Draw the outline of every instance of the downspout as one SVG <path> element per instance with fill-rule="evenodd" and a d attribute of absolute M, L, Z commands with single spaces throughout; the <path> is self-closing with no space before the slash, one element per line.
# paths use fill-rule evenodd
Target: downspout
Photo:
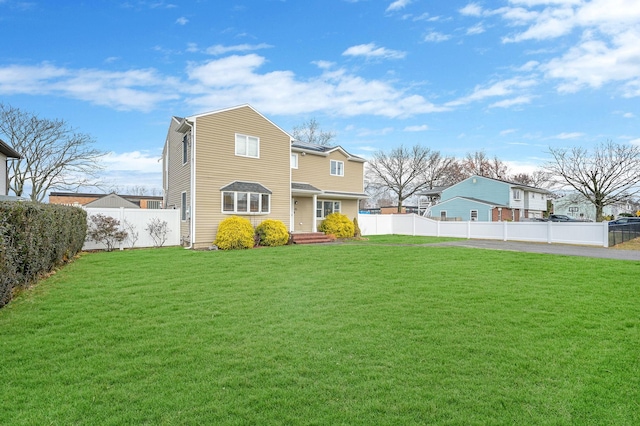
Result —
<path fill-rule="evenodd" d="M 192 249 L 194 244 L 195 232 L 195 164 L 196 136 L 195 121 L 193 124 L 189 123 L 188 119 L 185 119 L 186 124 L 191 128 L 191 140 L 190 171 L 190 191 L 189 228 L 190 237 L 189 240 L 189 246 L 185 249 Z"/>

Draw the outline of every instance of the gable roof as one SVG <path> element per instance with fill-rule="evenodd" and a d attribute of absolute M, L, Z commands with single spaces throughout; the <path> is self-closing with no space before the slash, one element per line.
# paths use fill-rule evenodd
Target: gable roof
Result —
<path fill-rule="evenodd" d="M 291 145 L 292 151 L 304 152 L 323 156 L 327 156 L 331 153 L 337 151 L 343 153 L 350 161 L 365 162 L 367 161 L 360 157 L 351 154 L 340 146 L 328 146 L 311 143 L 302 141 L 294 140 Z"/>
<path fill-rule="evenodd" d="M 536 192 L 543 193 L 547 194 L 551 192 L 551 191 L 544 189 L 530 186 L 515 182 L 512 182 L 484 176 L 478 175 L 473 175 L 465 179 L 444 189 L 447 190 L 453 188 L 462 183 L 470 180 L 474 178 L 478 178 L 492 181 L 502 183 L 509 186 Z"/>
<path fill-rule="evenodd" d="M 281 128 L 272 121 L 265 116 L 250 105 L 248 104 L 244 104 L 217 110 L 193 115 L 185 118 L 180 121 L 184 122 L 180 125 L 183 126 L 185 121 L 193 122 L 195 119 L 207 116 L 235 110 L 243 108 L 249 108 L 257 114 L 279 130 L 287 135 L 290 139 L 294 139 L 290 134 Z"/>
<path fill-rule="evenodd" d="M 116 207 L 133 208 L 138 209 L 141 207 L 114 193 L 112 193 L 98 199 L 88 203 L 83 206 L 86 207 L 96 207 L 111 208 Z"/>
<path fill-rule="evenodd" d="M 6 156 L 6 157 L 13 158 L 23 158 L 21 154 L 16 151 L 12 148 L 6 143 L 2 140 L 0 138 L 0 152 Z"/>
<path fill-rule="evenodd" d="M 454 200 L 463 200 L 468 201 L 474 203 L 478 203 L 486 205 L 492 207 L 498 207 L 509 208 L 509 206 L 497 203 L 491 201 L 483 200 L 471 197 L 456 196 L 441 202 L 433 206 L 432 205 L 432 209 L 436 209 L 440 206 L 447 204 Z"/>

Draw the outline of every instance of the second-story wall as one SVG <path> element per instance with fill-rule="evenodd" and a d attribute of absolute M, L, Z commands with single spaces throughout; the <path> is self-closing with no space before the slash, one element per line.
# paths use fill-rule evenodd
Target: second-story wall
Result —
<path fill-rule="evenodd" d="M 165 143 L 163 154 L 163 187 L 165 208 L 181 209 L 180 235 L 182 240 L 188 239 L 190 235 L 190 212 L 187 211 L 191 197 L 190 181 L 191 167 L 191 162 L 190 162 L 192 146 L 190 137 L 189 127 L 186 125 L 187 131 L 183 133 L 177 131 L 181 123 L 178 118 L 172 117 Z M 182 145 L 186 142 L 186 146 Z"/>
<path fill-rule="evenodd" d="M 474 176 L 443 190 L 441 201 L 447 200 L 457 196 L 474 198 L 481 200 L 489 201 L 496 204 L 505 205 L 510 205 L 510 200 L 511 196 L 508 184 L 494 180 L 478 176 Z"/>
<path fill-rule="evenodd" d="M 297 182 L 301 182 L 310 184 L 325 191 L 330 191 L 362 193 L 364 189 L 363 175 L 364 165 L 362 161 L 350 159 L 342 150 L 336 149 L 327 155 L 323 155 L 311 153 L 305 153 L 297 152 L 298 158 L 298 169 L 292 169 L 292 181 Z M 342 162 L 344 167 L 344 172 L 343 176 L 339 176 L 331 175 L 331 160 Z"/>

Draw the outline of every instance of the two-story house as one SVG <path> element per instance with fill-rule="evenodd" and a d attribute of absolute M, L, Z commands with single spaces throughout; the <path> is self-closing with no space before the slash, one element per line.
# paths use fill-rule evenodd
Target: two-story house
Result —
<path fill-rule="evenodd" d="M 8 169 L 7 162 L 9 158 L 14 158 L 18 159 L 23 157 L 7 144 L 4 141 L 0 140 L 0 196 L 7 196 L 8 192 L 8 186 L 9 182 L 8 177 Z"/>
<path fill-rule="evenodd" d="M 526 218 L 541 218 L 547 207 L 548 191 L 526 185 L 475 175 L 442 190 L 440 201 L 430 208 L 430 216 L 444 220 L 483 221 L 520 221 Z"/>
<path fill-rule="evenodd" d="M 209 247 L 215 239 L 219 223 L 226 218 L 235 215 L 246 217 L 256 226 L 265 219 L 281 220 L 291 232 L 315 232 L 320 221 L 329 213 L 338 211 L 353 217 L 357 216 L 358 200 L 367 197 L 363 190 L 364 160 L 350 154 L 340 147 L 331 148 L 295 142 L 290 135 L 249 105 L 239 106 L 183 118 L 173 117 L 169 127 L 163 151 L 163 184 L 165 208 L 180 208 L 181 224 L 180 234 L 184 245 L 194 248 Z"/>

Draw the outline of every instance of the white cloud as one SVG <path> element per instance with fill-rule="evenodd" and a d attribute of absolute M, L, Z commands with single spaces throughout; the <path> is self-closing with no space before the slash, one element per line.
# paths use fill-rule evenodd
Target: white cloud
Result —
<path fill-rule="evenodd" d="M 159 162 L 161 154 L 153 154 L 147 151 L 133 151 L 120 153 L 110 152 L 103 157 L 102 156 L 102 161 L 110 171 L 133 171 L 143 173 L 154 173 L 162 171 L 161 162 Z"/>
<path fill-rule="evenodd" d="M 466 34 L 469 35 L 474 35 L 481 34 L 485 32 L 485 29 L 481 22 L 467 29 Z"/>
<path fill-rule="evenodd" d="M 408 93 L 403 89 L 394 87 L 391 83 L 381 80 L 369 80 L 347 72 L 343 69 L 324 69 L 320 75 L 300 80 L 292 71 L 273 71 L 261 74 L 258 70 L 265 62 L 265 58 L 255 54 L 249 54 L 244 56 L 235 55 L 198 64 L 190 64 L 188 71 L 190 84 L 186 85 L 189 91 L 189 102 L 205 110 L 209 110 L 242 103 L 250 103 L 266 113 L 273 114 L 296 114 L 322 111 L 346 116 L 371 115 L 390 117 L 403 117 L 419 114 L 446 110 L 446 108 L 434 105 L 421 96 Z"/>
<path fill-rule="evenodd" d="M 476 3 L 470 3 L 466 5 L 466 6 L 459 10 L 459 11 L 462 15 L 469 16 L 482 16 L 483 12 L 481 6 Z"/>
<path fill-rule="evenodd" d="M 519 91 L 525 90 L 537 84 L 536 80 L 530 79 L 513 78 L 496 82 L 487 87 L 476 86 L 472 94 L 447 103 L 446 102 L 445 106 L 453 107 L 460 106 L 486 99 L 486 98 L 510 96 Z M 524 103 L 525 97 L 520 95 L 519 103 Z M 498 105 L 494 104 L 494 106 L 502 106 Z"/>
<path fill-rule="evenodd" d="M 189 21 L 188 19 L 184 17 L 181 17 L 177 19 L 176 22 L 178 25 L 186 25 Z"/>
<path fill-rule="evenodd" d="M 389 5 L 386 10 L 387 12 L 391 12 L 396 11 L 403 9 L 413 1 L 411 0 L 396 0 Z"/>
<path fill-rule="evenodd" d="M 344 56 L 362 56 L 368 58 L 398 59 L 402 59 L 406 56 L 406 52 L 403 52 L 389 49 L 382 47 L 378 47 L 373 43 L 368 43 L 349 47 L 341 54 Z"/>
<path fill-rule="evenodd" d="M 636 138 L 638 139 L 634 139 L 629 142 L 634 145 L 639 145 L 640 147 L 640 138 Z"/>
<path fill-rule="evenodd" d="M 528 104 L 532 101 L 530 96 L 519 96 L 514 98 L 502 100 L 489 105 L 490 108 L 497 108 L 495 107 L 503 108 L 507 108 L 518 105 Z"/>
<path fill-rule="evenodd" d="M 0 94 L 54 95 L 87 101 L 95 104 L 121 110 L 131 110 L 148 111 L 154 108 L 157 103 L 179 98 L 175 91 L 179 85 L 176 79 L 162 76 L 155 69 L 143 69 L 124 71 L 107 71 L 95 69 L 70 69 L 57 67 L 47 63 L 29 66 L 19 66 L 11 65 L 0 69 Z"/>
<path fill-rule="evenodd" d="M 404 128 L 404 131 L 409 132 L 420 132 L 429 130 L 429 129 L 428 125 L 415 125 L 413 126 L 408 126 Z"/>
<path fill-rule="evenodd" d="M 624 113 L 621 115 L 625 118 L 635 118 L 635 115 L 632 113 L 626 112 L 628 113 Z"/>
<path fill-rule="evenodd" d="M 425 36 L 424 41 L 429 42 L 440 42 L 448 40 L 452 37 L 451 36 L 437 32 L 433 31 L 434 32 L 431 32 Z"/>
<path fill-rule="evenodd" d="M 216 55 L 221 55 L 226 54 L 232 52 L 245 52 L 258 50 L 263 49 L 271 48 L 274 46 L 264 43 L 254 45 L 248 44 L 233 45 L 231 46 L 216 45 L 208 47 L 205 51 L 207 54 Z"/>
<path fill-rule="evenodd" d="M 579 138 L 584 136 L 584 133 L 576 132 L 564 132 L 554 136 L 554 138 L 563 140 Z"/>
<path fill-rule="evenodd" d="M 502 136 L 505 136 L 509 134 L 515 133 L 518 130 L 514 129 L 506 129 L 500 132 L 501 137 Z"/>

